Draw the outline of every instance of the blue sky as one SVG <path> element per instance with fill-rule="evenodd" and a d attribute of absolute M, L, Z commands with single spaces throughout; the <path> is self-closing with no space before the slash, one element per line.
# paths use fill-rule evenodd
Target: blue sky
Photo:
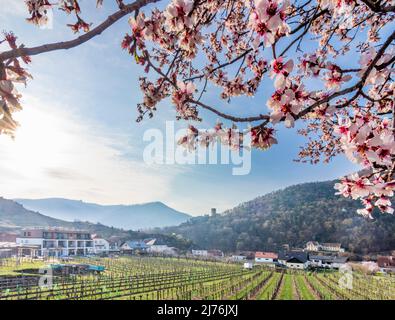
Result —
<path fill-rule="evenodd" d="M 169 101 L 163 102 L 153 119 L 136 124 L 136 105 L 142 98 L 137 81 L 143 70 L 119 46 L 125 33 L 129 31 L 126 18 L 90 42 L 71 50 L 54 52 L 34 57 L 29 69 L 34 78 L 26 88 L 18 88 L 23 95 L 24 110 L 18 116 L 22 125 L 14 141 L 0 135 L 0 145 L 2 149 L 0 156 L 0 195 L 10 198 L 33 198 L 62 197 L 100 203 L 139 203 L 151 201 L 162 201 L 175 209 L 195 215 L 208 213 L 211 207 L 216 207 L 221 211 L 265 193 L 297 183 L 333 179 L 353 171 L 355 167 L 342 157 L 338 157 L 329 164 L 311 165 L 292 162 L 305 139 L 295 134 L 295 129 L 279 128 L 277 137 L 280 143 L 266 152 L 254 151 L 252 155 L 252 169 L 249 175 L 232 176 L 233 165 L 148 165 L 143 162 L 143 150 L 147 143 L 142 140 L 145 130 L 155 128 L 163 130 L 165 121 L 174 119 L 175 112 Z M 18 37 L 19 42 L 29 46 L 74 38 L 75 36 L 64 24 L 74 22 L 62 13 L 55 12 L 53 29 L 43 30 L 24 22 L 26 15 L 22 1 L 0 0 L 0 17 L 2 30 L 13 30 Z M 218 104 L 217 91 L 211 90 L 204 100 L 209 104 L 219 105 L 222 110 L 235 114 L 256 114 L 265 111 L 266 98 L 271 94 L 272 87 L 263 85 L 256 97 L 249 99 L 236 99 L 229 105 L 222 103 Z M 83 11 L 83 18 L 96 24 L 116 9 L 108 4 L 101 10 Z M 201 125 L 215 124 L 216 116 L 201 112 L 207 121 Z M 92 9 L 91 1 L 84 1 L 86 7 Z M 183 128 L 188 123 L 182 122 L 176 125 Z"/>

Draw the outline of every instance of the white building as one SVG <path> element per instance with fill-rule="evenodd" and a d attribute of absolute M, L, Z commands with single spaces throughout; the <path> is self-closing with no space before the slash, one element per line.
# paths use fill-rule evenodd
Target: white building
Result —
<path fill-rule="evenodd" d="M 192 255 L 197 256 L 208 256 L 208 250 L 192 250 Z"/>
<path fill-rule="evenodd" d="M 286 262 L 286 266 L 287 268 L 296 269 L 305 269 L 307 268 L 309 264 L 308 261 L 301 260 L 298 258 L 295 257 L 287 261 Z"/>
<path fill-rule="evenodd" d="M 342 248 L 340 243 L 323 243 L 321 244 L 320 245 L 320 250 L 324 251 L 333 252 L 344 252 L 344 249 Z"/>
<path fill-rule="evenodd" d="M 110 250 L 110 244 L 106 239 L 99 237 L 96 235 L 92 235 L 93 241 L 93 249 L 91 253 L 98 254 L 108 254 Z"/>
<path fill-rule="evenodd" d="M 306 243 L 306 250 L 309 251 L 318 251 L 320 249 L 320 245 L 319 242 L 315 241 L 310 241 Z"/>
<path fill-rule="evenodd" d="M 289 251 L 287 252 L 280 252 L 278 256 L 278 263 L 284 267 L 295 269 L 306 269 L 309 265 L 308 256 L 306 252 L 300 251 Z"/>
<path fill-rule="evenodd" d="M 232 255 L 231 258 L 232 261 L 242 261 L 246 260 L 246 256 L 242 255 Z"/>
<path fill-rule="evenodd" d="M 161 254 L 172 255 L 176 255 L 177 253 L 175 248 L 174 247 L 170 247 L 166 245 L 151 245 L 147 250 L 147 252 L 155 254 Z"/>
<path fill-rule="evenodd" d="M 341 244 L 339 243 L 320 243 L 316 241 L 310 241 L 306 243 L 306 245 L 305 250 L 308 251 L 319 252 L 317 251 L 332 252 L 336 252 L 340 253 L 345 251 L 344 248 L 341 248 Z"/>
<path fill-rule="evenodd" d="M 260 263 L 273 263 L 277 260 L 278 256 L 276 253 L 270 252 L 256 252 L 255 255 L 255 262 Z"/>
<path fill-rule="evenodd" d="M 314 267 L 326 268 L 331 269 L 338 269 L 342 266 L 347 262 L 347 257 L 330 256 L 316 255 L 310 255 L 309 257 L 310 265 Z"/>
<path fill-rule="evenodd" d="M 81 255 L 85 255 L 93 250 L 93 241 L 91 237 L 91 234 L 85 231 L 77 230 L 69 230 L 57 228 L 34 228 L 23 230 L 22 235 L 16 238 L 16 244 L 27 246 L 32 245 L 38 247 L 37 254 L 40 256 L 60 256 Z"/>

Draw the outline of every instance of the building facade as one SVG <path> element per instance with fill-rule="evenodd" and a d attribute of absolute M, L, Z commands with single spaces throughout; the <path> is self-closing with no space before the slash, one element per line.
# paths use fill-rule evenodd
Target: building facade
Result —
<path fill-rule="evenodd" d="M 306 243 L 305 250 L 311 252 L 325 252 L 340 253 L 345 252 L 344 248 L 341 247 L 341 243 L 320 243 L 316 241 L 310 241 Z"/>
<path fill-rule="evenodd" d="M 27 246 L 38 246 L 37 254 L 40 256 L 66 256 L 85 255 L 90 253 L 94 248 L 94 244 L 90 233 L 86 231 L 46 228 L 39 228 L 35 229 L 27 229 L 23 230 L 21 235 L 16 238 L 16 244 Z"/>
<path fill-rule="evenodd" d="M 176 255 L 177 253 L 176 249 L 174 247 L 170 247 L 166 245 L 151 245 L 153 246 L 149 246 L 149 247 L 147 250 L 148 253 L 157 254 L 172 255 Z"/>
<path fill-rule="evenodd" d="M 192 250 L 192 255 L 197 256 L 208 256 L 208 251 L 206 250 Z"/>
<path fill-rule="evenodd" d="M 270 252 L 256 252 L 255 255 L 255 262 L 260 263 L 273 263 L 277 260 L 278 256 L 276 253 Z"/>
<path fill-rule="evenodd" d="M 306 269 L 309 265 L 308 255 L 306 252 L 302 251 L 283 251 L 285 252 L 280 252 L 278 256 L 278 264 L 281 266 L 294 269 Z"/>
<path fill-rule="evenodd" d="M 110 243 L 105 239 L 97 236 L 93 236 L 93 250 L 90 252 L 92 253 L 100 255 L 101 254 L 108 254 L 110 250 Z"/>
<path fill-rule="evenodd" d="M 310 255 L 309 257 L 310 265 L 313 267 L 325 268 L 330 269 L 338 269 L 344 265 L 347 261 L 347 257 L 330 256 L 316 255 Z"/>
<path fill-rule="evenodd" d="M 306 243 L 306 250 L 309 251 L 319 251 L 320 247 L 320 244 L 316 241 L 310 241 Z"/>

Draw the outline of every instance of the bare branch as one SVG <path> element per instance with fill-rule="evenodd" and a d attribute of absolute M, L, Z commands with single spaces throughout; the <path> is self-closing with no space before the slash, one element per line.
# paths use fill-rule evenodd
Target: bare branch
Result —
<path fill-rule="evenodd" d="M 128 14 L 145 6 L 150 3 L 154 3 L 160 0 L 137 0 L 130 4 L 124 6 L 118 11 L 111 15 L 102 23 L 90 31 L 73 40 L 42 45 L 37 47 L 29 48 L 21 47 L 17 49 L 4 52 L 0 54 L 0 62 L 11 58 L 16 58 L 24 56 L 29 56 L 36 55 L 47 52 L 66 49 L 70 49 L 80 45 L 88 41 L 96 36 L 100 34 L 119 20 Z"/>

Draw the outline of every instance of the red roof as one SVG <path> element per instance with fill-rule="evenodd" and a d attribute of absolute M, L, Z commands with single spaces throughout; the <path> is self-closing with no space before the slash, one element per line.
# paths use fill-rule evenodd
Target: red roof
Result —
<path fill-rule="evenodd" d="M 255 254 L 255 258 L 260 258 L 273 259 L 277 259 L 278 257 L 279 256 L 275 253 L 271 252 L 256 252 Z"/>

